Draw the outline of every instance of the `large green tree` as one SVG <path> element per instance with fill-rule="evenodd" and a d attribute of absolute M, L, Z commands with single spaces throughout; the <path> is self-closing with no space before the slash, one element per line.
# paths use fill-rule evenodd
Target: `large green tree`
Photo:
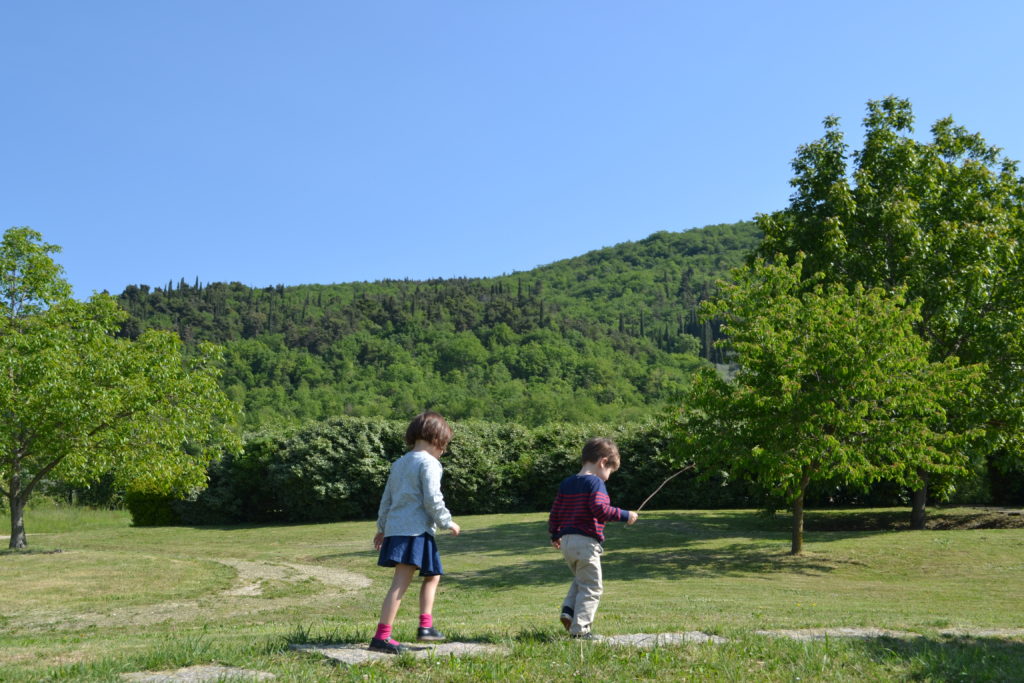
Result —
<path fill-rule="evenodd" d="M 862 149 L 851 153 L 835 117 L 825 119 L 825 136 L 800 148 L 793 163 L 795 192 L 787 209 L 757 218 L 765 238 L 758 252 L 763 256 L 805 254 L 803 276 L 821 272 L 829 281 L 883 288 L 891 293 L 905 287 L 907 298 L 921 300 L 921 315 L 914 328 L 929 344 L 932 361 L 956 357 L 966 364 L 984 362 L 988 369 L 980 398 L 951 417 L 965 428 L 984 425 L 989 439 L 977 453 L 1003 453 L 1002 462 L 1019 462 L 1024 432 L 1024 361 L 1018 341 L 1024 333 L 1024 185 L 1016 163 L 1004 157 L 999 149 L 945 117 L 932 125 L 929 143 L 912 138 L 914 119 L 910 102 L 894 97 L 868 102 Z M 939 473 L 922 467 L 912 484 L 915 490 L 912 526 L 923 529 L 928 485 Z"/>
<path fill-rule="evenodd" d="M 891 295 L 882 290 L 822 282 L 820 276 L 808 282 L 800 275 L 804 264 L 798 256 L 790 266 L 783 256 L 776 265 L 757 260 L 747 268 L 735 270 L 736 282 L 724 285 L 719 297 L 705 304 L 703 314 L 722 320 L 729 345 L 741 369 L 731 381 L 710 370 L 698 376 L 685 397 L 679 427 L 688 457 L 695 458 L 706 472 L 721 469 L 756 481 L 793 509 L 792 554 L 802 552 L 804 496 L 811 481 L 836 481 L 863 486 L 880 479 L 911 482 L 919 469 L 955 473 L 965 471 L 964 445 L 971 435 L 950 430 L 947 410 L 976 394 L 981 368 L 959 365 L 954 357 L 942 362 L 928 361 L 928 345 L 912 328 L 920 319 L 919 304 L 906 305 L 901 292 Z"/>
<path fill-rule="evenodd" d="M 0 250 L 0 441 L 0 490 L 9 502 L 11 521 L 10 548 L 25 548 L 24 506 L 40 482 L 49 477 L 75 484 L 87 484 L 110 472 L 123 488 L 157 493 L 204 486 L 206 465 L 221 449 L 237 447 L 238 439 L 229 429 L 235 410 L 217 385 L 219 354 L 215 346 L 203 345 L 185 357 L 181 342 L 174 333 L 150 331 L 133 341 L 116 336 L 127 316 L 109 295 L 94 295 L 87 303 L 73 300 L 60 268 L 50 256 L 60 248 L 42 242 L 42 235 L 25 227 L 6 231 Z"/>

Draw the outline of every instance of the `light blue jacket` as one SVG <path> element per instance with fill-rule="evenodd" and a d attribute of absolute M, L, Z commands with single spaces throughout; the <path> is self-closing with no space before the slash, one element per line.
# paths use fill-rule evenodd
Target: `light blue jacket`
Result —
<path fill-rule="evenodd" d="M 423 451 L 410 451 L 397 460 L 392 466 L 378 511 L 377 530 L 387 536 L 417 536 L 425 533 L 436 534 L 436 528 L 445 529 L 450 528 L 452 517 L 445 504 L 440 488 L 442 466 L 438 459 Z"/>

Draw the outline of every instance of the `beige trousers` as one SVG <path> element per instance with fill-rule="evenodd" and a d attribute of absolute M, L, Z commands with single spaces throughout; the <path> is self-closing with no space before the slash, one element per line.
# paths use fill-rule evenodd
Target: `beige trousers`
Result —
<path fill-rule="evenodd" d="M 570 635 L 581 635 L 589 633 L 594 619 L 603 590 L 601 560 L 603 548 L 599 542 L 590 537 L 576 534 L 568 534 L 561 537 L 561 551 L 575 577 L 562 604 L 574 609 L 574 615 L 570 630 Z"/>

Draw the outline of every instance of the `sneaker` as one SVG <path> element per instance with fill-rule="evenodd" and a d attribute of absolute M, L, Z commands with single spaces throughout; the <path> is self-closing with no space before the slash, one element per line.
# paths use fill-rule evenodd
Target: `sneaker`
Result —
<path fill-rule="evenodd" d="M 574 611 L 572 607 L 566 606 L 562 606 L 561 611 L 560 620 L 566 631 L 570 629 L 574 615 Z"/>
<path fill-rule="evenodd" d="M 578 640 L 596 641 L 601 639 L 601 637 L 597 635 L 590 632 L 575 634 L 570 633 L 570 638 Z"/>
<path fill-rule="evenodd" d="M 419 627 L 417 631 L 417 640 L 422 642 L 429 641 L 442 641 L 446 639 L 444 635 L 433 627 Z"/>
<path fill-rule="evenodd" d="M 371 638 L 370 644 L 368 650 L 390 654 L 400 654 L 408 650 L 405 646 L 391 639 L 386 640 L 375 638 Z"/>

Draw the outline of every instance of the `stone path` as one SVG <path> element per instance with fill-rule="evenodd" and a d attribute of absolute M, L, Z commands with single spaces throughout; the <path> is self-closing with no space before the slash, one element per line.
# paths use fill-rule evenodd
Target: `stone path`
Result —
<path fill-rule="evenodd" d="M 903 631 L 872 627 L 837 627 L 833 628 L 758 630 L 753 633 L 776 637 L 785 637 L 797 640 L 819 640 L 827 638 L 877 638 L 881 637 L 907 639 L 922 637 L 920 633 Z M 965 629 L 951 628 L 938 631 L 940 635 L 952 637 L 997 638 L 1024 638 L 1024 628 L 978 629 Z"/>
<path fill-rule="evenodd" d="M 643 649 L 650 649 L 657 646 L 674 645 L 684 643 L 709 643 L 720 644 L 728 641 L 724 637 L 696 631 L 683 632 L 647 634 L 643 633 L 608 636 L 602 636 L 593 641 L 616 646 L 631 646 Z"/>
<path fill-rule="evenodd" d="M 897 638 L 916 638 L 921 636 L 917 633 L 870 627 L 864 628 L 837 627 L 836 628 L 798 629 L 758 630 L 754 634 L 778 637 L 784 637 L 796 640 L 819 640 L 827 638 L 876 638 L 880 637 Z"/>
<path fill-rule="evenodd" d="M 291 649 L 302 652 L 318 654 L 346 664 L 359 664 L 375 661 L 393 661 L 397 658 L 393 655 L 368 650 L 366 644 L 332 644 L 328 645 L 306 644 L 292 644 Z M 445 656 L 466 657 L 492 654 L 509 655 L 509 650 L 504 647 L 488 644 L 452 642 L 428 646 L 410 646 L 409 654 L 418 658 Z"/>
<path fill-rule="evenodd" d="M 170 671 L 152 672 L 139 672 L 122 674 L 120 678 L 130 681 L 140 681 L 148 683 L 205 682 L 234 681 L 240 682 L 271 680 L 277 678 L 272 673 L 240 668 L 215 665 L 198 665 Z"/>

